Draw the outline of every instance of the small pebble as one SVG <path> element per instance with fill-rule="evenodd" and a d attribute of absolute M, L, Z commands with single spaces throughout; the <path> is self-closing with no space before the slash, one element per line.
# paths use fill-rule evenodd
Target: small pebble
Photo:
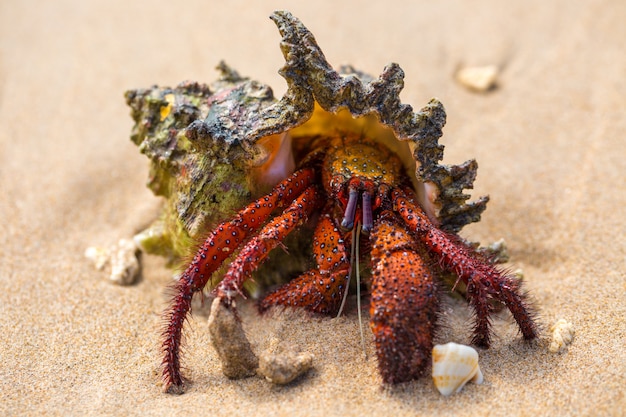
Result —
<path fill-rule="evenodd" d="M 460 69 L 456 74 L 456 78 L 459 83 L 469 89 L 478 92 L 485 92 L 490 90 L 495 87 L 499 70 L 497 66 L 493 65 L 478 67 L 468 67 Z"/>
<path fill-rule="evenodd" d="M 250 343 L 246 336 L 242 326 L 241 320 L 237 317 L 233 310 L 225 305 L 218 296 L 212 303 L 208 324 L 212 344 L 216 351 L 221 362 L 223 374 L 229 378 L 234 379 L 239 379 L 254 376 L 259 364 L 259 360 L 252 350 Z"/>
<path fill-rule="evenodd" d="M 269 382 L 279 385 L 284 385 L 290 383 L 300 376 L 304 374 L 312 367 L 314 356 L 308 352 L 301 352 L 283 345 L 275 344 L 275 346 L 271 347 L 261 355 L 259 363 L 259 374 L 263 375 Z"/>

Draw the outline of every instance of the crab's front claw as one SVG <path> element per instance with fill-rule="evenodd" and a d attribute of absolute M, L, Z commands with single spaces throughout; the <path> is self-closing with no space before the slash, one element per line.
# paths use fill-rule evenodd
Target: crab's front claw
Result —
<path fill-rule="evenodd" d="M 375 341 L 379 368 L 384 384 L 394 384 L 415 379 L 421 375 L 428 365 L 433 345 L 433 334 L 437 317 L 437 293 L 428 262 L 423 260 L 423 254 L 419 253 L 412 238 L 404 227 L 392 220 L 382 219 L 374 228 L 371 235 L 372 246 L 373 273 L 371 290 L 370 323 Z"/>
<path fill-rule="evenodd" d="M 211 342 L 217 353 L 222 364 L 222 371 L 225 376 L 232 379 L 238 379 L 253 376 L 256 374 L 259 362 L 258 358 L 254 353 L 243 329 L 242 324 L 233 301 L 228 301 L 217 296 L 212 303 L 210 315 L 208 322 Z"/>

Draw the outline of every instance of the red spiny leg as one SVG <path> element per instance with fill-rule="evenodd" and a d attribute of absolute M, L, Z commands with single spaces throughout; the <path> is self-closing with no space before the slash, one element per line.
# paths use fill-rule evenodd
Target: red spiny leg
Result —
<path fill-rule="evenodd" d="M 436 323 L 438 307 L 437 293 L 432 274 L 423 255 L 419 253 L 413 236 L 391 216 L 386 216 L 376 223 L 371 235 L 372 247 L 371 253 L 373 274 L 371 287 L 370 324 L 375 340 L 379 369 L 384 383 L 393 384 L 407 381 L 418 378 L 428 366 L 433 344 L 433 334 Z"/>
<path fill-rule="evenodd" d="M 178 393 L 183 393 L 183 382 L 180 372 L 180 349 L 183 324 L 191 307 L 191 300 L 194 293 L 202 290 L 207 283 L 212 274 L 231 253 L 240 246 L 243 241 L 263 224 L 276 207 L 281 207 L 291 201 L 313 183 L 315 173 L 310 169 L 303 169 L 295 173 L 290 177 L 280 183 L 267 195 L 257 200 L 241 210 L 233 220 L 222 223 L 211 233 L 197 252 L 193 260 L 174 287 L 175 294 L 166 313 L 166 327 L 163 333 L 162 349 L 164 356 L 162 361 L 164 388 L 165 392 Z"/>
<path fill-rule="evenodd" d="M 518 281 L 499 269 L 460 240 L 457 236 L 445 232 L 435 227 L 430 221 L 421 208 L 417 205 L 400 190 L 395 190 L 392 194 L 394 208 L 434 256 L 438 259 L 443 268 L 454 273 L 467 284 L 469 300 L 476 313 L 476 322 L 473 339 L 473 343 L 480 346 L 488 347 L 490 343 L 490 316 L 492 309 L 488 302 L 489 298 L 494 298 L 505 304 L 511 312 L 519 327 L 525 339 L 529 340 L 537 337 L 538 331 L 533 319 L 533 314 Z"/>
<path fill-rule="evenodd" d="M 215 290 L 216 295 L 228 305 L 237 294 L 242 294 L 241 289 L 244 282 L 260 265 L 266 258 L 271 250 L 278 246 L 285 239 L 289 233 L 308 220 L 312 212 L 322 204 L 321 194 L 316 186 L 310 186 L 297 198 L 291 204 L 285 211 L 263 227 L 259 234 L 252 238 L 241 251 L 231 264 L 222 281 Z"/>
<path fill-rule="evenodd" d="M 313 243 L 313 251 L 318 268 L 309 270 L 266 296 L 259 304 L 260 311 L 265 311 L 271 307 L 277 305 L 293 307 L 301 307 L 316 313 L 329 315 L 336 314 L 339 310 L 345 290 L 348 284 L 350 267 L 346 252 L 344 241 L 338 228 L 330 215 L 326 213 L 321 216 L 315 231 Z"/>

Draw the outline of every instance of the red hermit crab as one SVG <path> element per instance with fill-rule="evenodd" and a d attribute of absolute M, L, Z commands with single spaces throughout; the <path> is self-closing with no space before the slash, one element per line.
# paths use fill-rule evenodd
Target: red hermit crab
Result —
<path fill-rule="evenodd" d="M 222 63 L 222 79 L 210 86 L 185 82 L 175 89 L 157 88 L 129 91 L 126 96 L 137 122 L 132 138 L 153 161 L 150 185 L 155 192 L 169 198 L 164 217 L 153 227 L 143 246 L 176 256 L 194 246 L 186 243 L 202 235 L 206 238 L 178 281 L 168 310 L 162 344 L 162 369 L 166 391 L 183 392 L 180 357 L 182 331 L 194 294 L 219 281 L 212 292 L 226 309 L 235 309 L 233 299 L 246 292 L 244 285 L 276 247 L 306 224 L 314 230 L 306 264 L 296 273 L 290 268 L 291 279 L 259 300 L 261 312 L 276 306 L 300 307 L 317 314 L 337 315 L 348 288 L 352 266 L 369 259 L 370 325 L 374 336 L 380 373 L 384 383 L 393 384 L 417 378 L 429 364 L 439 307 L 438 277 L 445 272 L 454 274 L 467 286 L 467 297 L 475 312 L 473 343 L 485 347 L 490 344 L 490 318 L 494 300 L 508 307 L 526 340 L 535 338 L 538 332 L 519 282 L 493 264 L 455 234 L 466 224 L 478 220 L 487 203 L 486 196 L 470 204 L 462 190 L 471 188 L 477 168 L 474 160 L 455 166 L 440 165 L 444 148 L 437 142 L 446 119 L 442 104 L 434 99 L 418 113 L 398 100 L 404 73 L 393 63 L 376 79 L 347 68 L 337 73 L 326 61 L 312 34 L 287 11 L 271 15 L 283 36 L 282 49 L 287 62 L 280 72 L 288 82 L 288 90 L 281 100 L 274 99 L 268 87 L 241 77 Z M 350 259 L 355 247 L 360 248 L 362 259 Z M 225 274 L 216 277 L 224 263 Z"/>

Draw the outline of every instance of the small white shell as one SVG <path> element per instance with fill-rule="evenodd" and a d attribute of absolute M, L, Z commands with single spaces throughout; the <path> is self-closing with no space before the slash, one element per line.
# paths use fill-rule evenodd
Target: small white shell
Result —
<path fill-rule="evenodd" d="M 559 319 L 555 324 L 551 326 L 552 335 L 551 342 L 549 347 L 549 351 L 553 353 L 559 353 L 563 352 L 572 341 L 575 334 L 575 330 L 573 324 L 564 319 Z"/>
<path fill-rule="evenodd" d="M 432 373 L 434 384 L 442 395 L 447 396 L 460 391 L 465 384 L 470 380 L 478 384 L 483 383 L 483 377 L 478 364 L 478 354 L 476 350 L 471 347 L 450 342 L 444 345 L 438 345 L 434 346 L 432 353 L 433 364 Z"/>

